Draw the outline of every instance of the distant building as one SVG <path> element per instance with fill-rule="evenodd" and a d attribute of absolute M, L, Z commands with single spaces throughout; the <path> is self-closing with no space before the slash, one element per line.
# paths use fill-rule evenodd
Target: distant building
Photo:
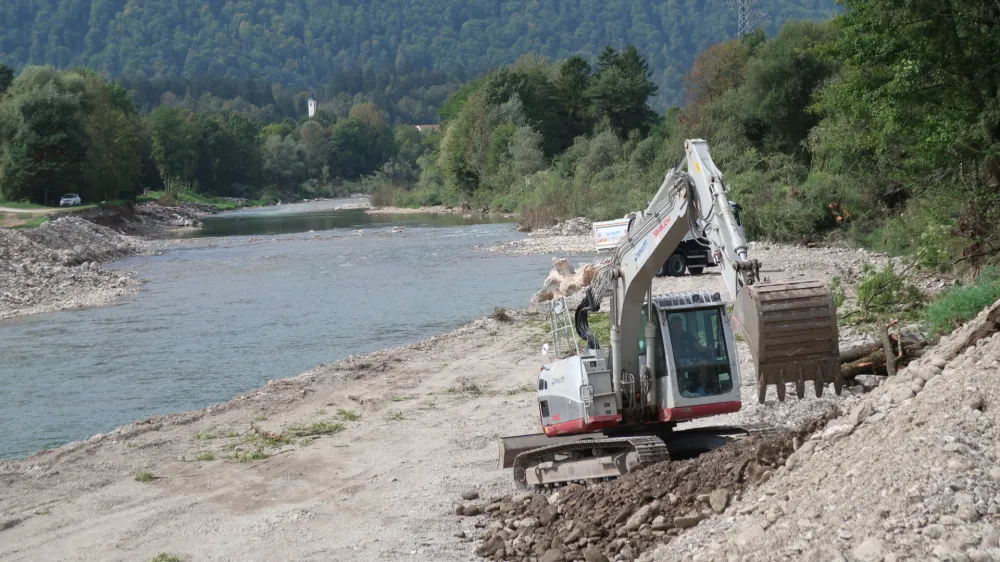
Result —
<path fill-rule="evenodd" d="M 429 124 L 427 125 L 415 125 L 418 131 L 422 133 L 432 131 L 436 132 L 440 132 L 440 124 Z"/>
<path fill-rule="evenodd" d="M 316 109 L 317 105 L 315 100 L 311 95 L 307 102 L 308 114 L 309 118 L 315 117 Z"/>

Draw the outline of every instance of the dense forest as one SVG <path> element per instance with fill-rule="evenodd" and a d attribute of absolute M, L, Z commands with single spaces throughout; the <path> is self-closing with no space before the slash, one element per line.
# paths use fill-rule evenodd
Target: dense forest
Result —
<path fill-rule="evenodd" d="M 135 99 L 142 97 L 119 82 L 107 82 L 91 70 L 29 66 L 16 76 L 11 68 L 0 65 L 0 199 L 53 205 L 63 193 L 76 192 L 88 203 L 133 198 L 149 189 L 164 190 L 168 199 L 184 193 L 278 201 L 336 195 L 358 188 L 350 183 L 364 177 L 397 185 L 417 179 L 417 159 L 430 149 L 423 135 L 413 125 L 390 126 L 388 113 L 367 100 L 347 107 L 343 115 L 321 108 L 312 119 L 265 121 L 238 108 L 211 108 L 209 103 L 196 103 L 193 109 L 183 103 L 157 105 L 150 113 L 140 112 Z"/>
<path fill-rule="evenodd" d="M 645 206 L 669 168 L 681 160 L 685 138 L 705 138 L 727 179 L 732 199 L 743 205 L 745 227 L 752 238 L 797 241 L 830 238 L 915 257 L 923 266 L 946 269 L 956 266 L 976 271 L 1000 257 L 1000 77 L 994 55 L 1000 51 L 1000 17 L 995 7 L 971 0 L 914 0 L 901 6 L 890 0 L 845 0 L 846 13 L 828 22 L 788 22 L 771 38 L 760 32 L 710 46 L 699 54 L 686 78 L 688 104 L 658 116 L 647 104 L 656 90 L 655 73 L 637 49 L 605 50 L 593 66 L 578 56 L 554 62 L 530 55 L 464 86 L 443 107 L 444 133 L 435 151 L 421 159 L 421 177 L 415 186 L 381 185 L 377 198 L 405 205 L 449 203 L 471 200 L 504 211 L 519 211 L 523 221 L 539 226 L 567 217 L 615 218 Z"/>
<path fill-rule="evenodd" d="M 262 68 L 262 76 L 131 76 L 110 83 L 95 71 L 26 66 L 18 73 L 0 67 L 0 140 L 0 196 L 43 202 L 64 191 L 78 191 L 90 199 L 128 198 L 146 188 L 285 200 L 370 189 L 376 202 L 415 205 L 468 203 L 521 214 L 523 222 L 539 227 L 573 215 L 605 220 L 644 207 L 669 167 L 681 160 L 684 138 L 706 138 L 727 179 L 732 198 L 742 204 L 749 236 L 782 240 L 835 239 L 913 257 L 927 267 L 978 270 L 1000 257 L 1000 78 L 993 55 L 1000 51 L 1000 18 L 992 6 L 970 0 L 913 0 L 900 7 L 890 0 L 844 0 L 845 13 L 825 22 L 790 21 L 770 36 L 762 31 L 705 46 L 666 99 L 685 99 L 685 104 L 657 112 L 656 99 L 664 99 L 656 55 L 636 45 L 606 46 L 597 55 L 556 58 L 530 53 L 484 74 L 467 76 L 464 69 L 442 70 L 355 69 L 328 95 L 314 119 L 302 116 L 306 92 L 276 85 Z M 442 134 L 419 134 L 410 119 L 441 118 Z"/>
<path fill-rule="evenodd" d="M 631 43 L 646 55 L 657 91 L 651 102 L 658 111 L 683 102 L 683 77 L 698 52 L 736 35 L 736 7 L 726 0 L 553 0 L 505 2 L 498 0 L 382 0 L 369 3 L 303 0 L 17 0 L 0 5 L 0 60 L 17 69 L 26 65 L 83 66 L 97 70 L 106 77 L 156 81 L 206 77 L 261 81 L 298 93 L 310 89 L 319 101 L 331 100 L 361 74 L 372 83 L 379 74 L 413 75 L 431 69 L 464 79 L 512 62 L 529 51 L 555 59 L 579 55 L 591 62 L 607 44 L 620 49 Z M 754 7 L 768 16 L 761 20 L 772 33 L 788 19 L 825 19 L 836 11 L 834 0 L 759 0 Z M 363 91 L 354 85 L 345 91 Z"/>

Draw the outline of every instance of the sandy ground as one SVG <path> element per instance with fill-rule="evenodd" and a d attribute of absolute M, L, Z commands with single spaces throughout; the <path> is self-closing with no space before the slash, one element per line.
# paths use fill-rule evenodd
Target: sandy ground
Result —
<path fill-rule="evenodd" d="M 144 560 L 166 552 L 187 560 L 474 560 L 473 543 L 455 535 L 462 531 L 471 536 L 475 519 L 452 514 L 462 492 L 473 488 L 486 498 L 513 491 L 511 475 L 497 468 L 497 437 L 538 431 L 533 388 L 542 359 L 538 351 L 544 339 L 544 317 L 517 313 L 512 323 L 486 319 L 422 343 L 347 360 L 280 381 L 206 410 L 151 418 L 23 460 L 0 462 L 0 539 L 0 560 Z M 755 257 L 782 266 L 772 268 L 772 278 L 829 277 L 857 266 L 856 254 L 761 246 Z M 744 412 L 711 423 L 792 422 L 825 403 L 846 400 L 829 392 L 819 401 L 755 404 L 752 365 L 743 363 Z M 700 276 L 656 280 L 656 292 L 697 287 L 724 291 L 718 273 Z M 303 427 L 319 422 L 342 423 L 343 432 L 303 438 Z M 137 481 L 139 472 L 149 473 L 150 481 Z"/>

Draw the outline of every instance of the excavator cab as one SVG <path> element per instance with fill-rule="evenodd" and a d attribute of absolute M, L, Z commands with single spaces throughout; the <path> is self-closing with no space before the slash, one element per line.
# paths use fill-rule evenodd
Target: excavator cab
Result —
<path fill-rule="evenodd" d="M 653 371 L 655 375 L 655 392 L 651 395 L 656 405 L 658 421 L 672 422 L 737 411 L 741 408 L 738 359 L 735 350 L 735 340 L 724 302 L 719 293 L 693 292 L 654 296 L 652 307 L 656 315 L 656 345 L 653 350 Z M 641 361 L 645 363 L 645 344 L 640 344 Z M 646 311 L 650 307 L 644 307 L 642 316 L 645 324 Z"/>

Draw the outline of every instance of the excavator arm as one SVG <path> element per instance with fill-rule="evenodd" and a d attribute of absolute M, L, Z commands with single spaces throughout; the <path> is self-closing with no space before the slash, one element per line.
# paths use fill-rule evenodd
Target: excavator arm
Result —
<path fill-rule="evenodd" d="M 644 336 L 650 346 L 654 335 L 653 314 L 647 314 L 648 323 L 642 335 L 638 319 L 644 302 L 651 306 L 651 284 L 657 270 L 678 246 L 687 232 L 693 227 L 710 242 L 728 291 L 735 304 L 734 322 L 749 344 L 757 370 L 758 398 L 763 403 L 769 383 L 776 385 L 779 401 L 785 397 L 785 383 L 795 382 L 798 396 L 803 398 L 805 381 L 814 381 L 817 396 L 828 382 L 833 382 L 838 395 L 842 386 L 839 369 L 839 345 L 834 300 L 825 282 L 811 280 L 783 283 L 761 283 L 760 263 L 748 255 L 749 249 L 727 196 L 723 175 L 715 165 L 704 140 L 692 139 L 685 142 L 686 173 L 679 165 L 668 172 L 656 195 L 617 244 L 609 260 L 601 265 L 578 312 L 577 326 L 581 336 L 589 340 L 589 334 L 581 332 L 580 311 L 597 310 L 604 296 L 611 295 L 611 357 L 614 388 L 621 408 L 623 376 L 653 378 L 655 366 L 649 356 L 646 365 L 640 365 L 639 340 Z"/>

